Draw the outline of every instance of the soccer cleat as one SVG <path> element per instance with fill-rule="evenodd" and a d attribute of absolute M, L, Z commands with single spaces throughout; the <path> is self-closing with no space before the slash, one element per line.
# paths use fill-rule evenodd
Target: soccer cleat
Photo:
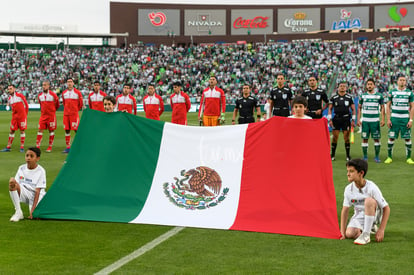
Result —
<path fill-rule="evenodd" d="M 368 158 L 367 157 L 363 157 L 363 158 L 364 161 L 368 161 Z"/>
<path fill-rule="evenodd" d="M 19 151 L 22 153 L 24 153 L 25 152 L 23 146 L 22 149 L 21 147 Z"/>
<path fill-rule="evenodd" d="M 346 161 L 350 161 L 352 159 L 351 156 L 347 156 Z"/>
<path fill-rule="evenodd" d="M 70 148 L 67 148 L 63 150 L 62 153 L 64 153 L 68 154 L 70 152 Z"/>
<path fill-rule="evenodd" d="M 24 219 L 24 217 L 22 211 L 16 211 L 15 213 L 10 219 L 11 222 L 17 222 Z"/>
<path fill-rule="evenodd" d="M 380 161 L 379 157 L 375 157 L 374 160 L 376 163 L 381 163 L 381 159 Z"/>
<path fill-rule="evenodd" d="M 414 161 L 410 158 L 409 157 L 406 161 L 407 164 L 414 164 Z"/>
<path fill-rule="evenodd" d="M 12 149 L 5 147 L 7 148 L 5 148 L 1 150 L 0 151 L 1 152 L 10 152 L 11 150 Z"/>
<path fill-rule="evenodd" d="M 354 242 L 354 244 L 363 245 L 365 245 L 369 243 L 370 241 L 370 233 L 368 232 L 362 232 L 362 233 Z"/>
<path fill-rule="evenodd" d="M 330 160 L 335 161 L 335 157 L 334 156 L 330 158 L 332 159 Z"/>
<path fill-rule="evenodd" d="M 388 157 L 384 162 L 385 164 L 389 164 L 392 163 L 392 158 Z"/>
<path fill-rule="evenodd" d="M 46 150 L 46 152 L 50 153 L 52 150 L 52 146 L 49 146 Z"/>

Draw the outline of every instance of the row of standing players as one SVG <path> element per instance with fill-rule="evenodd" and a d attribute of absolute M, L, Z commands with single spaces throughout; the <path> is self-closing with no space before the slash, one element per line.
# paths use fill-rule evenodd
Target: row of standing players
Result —
<path fill-rule="evenodd" d="M 307 116 L 316 119 L 322 118 L 324 110 L 328 108 L 328 119 L 333 135 L 331 143 L 331 157 L 334 161 L 339 134 L 342 130 L 344 138 L 347 160 L 350 160 L 350 129 L 355 126 L 355 120 L 361 129 L 363 158 L 367 161 L 368 141 L 369 136 L 374 139 L 375 155 L 374 161 L 379 162 L 381 127 L 385 125 L 384 97 L 375 90 L 375 81 L 369 78 L 366 83 L 366 90 L 360 97 L 359 103 L 358 120 L 356 116 L 356 112 L 352 96 L 347 93 L 347 82 L 339 83 L 337 91 L 329 100 L 325 91 L 319 88 L 316 77 L 312 76 L 308 79 L 308 88 L 300 95 L 306 99 Z M 411 157 L 411 129 L 414 112 L 414 95 L 408 88 L 405 76 L 400 76 L 397 81 L 397 89 L 390 91 L 387 103 L 387 124 L 389 128 L 388 141 L 388 157 L 384 162 L 388 164 L 392 162 L 392 152 L 395 139 L 401 134 L 401 138 L 405 140 L 408 165 L 414 163 Z M 209 87 L 203 91 L 198 116 L 201 125 L 208 126 L 216 126 L 224 122 L 226 104 L 224 91 L 217 86 L 217 79 L 212 75 L 209 79 Z M 50 85 L 48 81 L 44 81 L 42 85 L 43 91 L 38 97 L 41 108 L 36 145 L 40 147 L 44 130 L 49 130 L 49 145 L 46 152 L 51 152 L 56 128 L 56 111 L 59 107 L 59 100 L 56 94 L 50 90 Z M 68 153 L 70 149 L 70 130 L 77 131 L 79 120 L 79 112 L 83 107 L 82 93 L 76 89 L 72 78 L 67 78 L 67 88 L 62 94 L 62 101 L 64 108 L 63 122 L 65 133 L 66 148 L 63 153 Z M 2 152 L 9 152 L 14 138 L 15 131 L 20 129 L 20 151 L 24 153 L 25 132 L 27 125 L 28 104 L 24 96 L 16 92 L 14 85 L 8 85 L 9 94 L 8 103 L 12 110 L 12 117 L 8 142 Z M 112 104 L 115 111 L 122 111 L 137 115 L 136 100 L 130 93 L 131 88 L 130 84 L 123 85 L 123 93 L 112 99 L 100 90 L 100 82 L 94 82 L 94 91 L 88 96 L 89 108 L 104 111 L 104 97 L 108 106 Z M 291 111 L 293 94 L 290 88 L 285 85 L 285 78 L 283 74 L 277 74 L 277 86 L 271 91 L 269 99 L 269 111 L 268 116 L 279 116 L 288 117 Z M 253 111 L 257 110 L 257 119 L 261 118 L 260 106 L 256 98 L 251 95 L 251 88 L 250 84 L 244 84 L 242 96 L 237 99 L 231 124 L 235 124 L 237 114 L 239 124 L 255 122 Z M 175 81 L 173 85 L 173 93 L 170 98 L 170 102 L 172 110 L 172 123 L 187 125 L 187 113 L 190 109 L 191 105 L 188 95 L 182 90 L 180 81 Z M 150 84 L 147 89 L 148 93 L 143 100 L 144 110 L 147 118 L 159 120 L 164 110 L 164 104 L 162 98 L 155 93 L 155 86 Z"/>

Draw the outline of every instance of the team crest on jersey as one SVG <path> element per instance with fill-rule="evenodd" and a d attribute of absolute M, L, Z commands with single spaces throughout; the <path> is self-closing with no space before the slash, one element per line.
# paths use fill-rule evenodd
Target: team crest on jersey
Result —
<path fill-rule="evenodd" d="M 283 94 L 282 97 L 284 100 L 287 99 L 287 94 Z"/>
<path fill-rule="evenodd" d="M 350 102 L 346 101 L 344 102 L 345 106 L 349 106 L 349 103 Z"/>
<path fill-rule="evenodd" d="M 321 95 L 316 95 L 316 100 L 320 101 L 319 100 L 321 99 Z"/>
<path fill-rule="evenodd" d="M 224 200 L 229 192 L 229 188 L 222 188 L 222 181 L 220 176 L 215 170 L 205 166 L 201 166 L 194 169 L 187 170 L 183 170 L 180 172 L 181 178 L 174 177 L 175 182 L 167 182 L 163 184 L 164 192 L 167 197 L 170 201 L 172 203 L 178 207 L 191 210 L 204 210 L 216 206 Z"/>

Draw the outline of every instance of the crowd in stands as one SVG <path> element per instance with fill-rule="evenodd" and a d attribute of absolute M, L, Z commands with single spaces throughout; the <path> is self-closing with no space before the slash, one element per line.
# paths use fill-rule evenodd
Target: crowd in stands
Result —
<path fill-rule="evenodd" d="M 112 96 L 120 95 L 124 83 L 128 82 L 132 84 L 132 93 L 140 104 L 146 92 L 147 83 L 155 83 L 157 91 L 166 101 L 172 90 L 173 80 L 182 80 L 184 90 L 189 94 L 192 102 L 199 102 L 202 90 L 208 85 L 208 78 L 212 74 L 217 76 L 219 86 L 226 92 L 227 102 L 232 104 L 241 93 L 242 84 L 246 82 L 253 84 L 253 92 L 258 98 L 260 103 L 264 104 L 269 92 L 276 83 L 276 73 L 284 72 L 289 85 L 295 93 L 301 93 L 306 87 L 307 77 L 316 75 L 322 88 L 327 89 L 333 83 L 345 80 L 350 83 L 350 93 L 357 94 L 363 89 L 364 81 L 370 77 L 375 79 L 380 92 L 386 92 L 395 82 L 396 75 L 402 73 L 406 75 L 409 85 L 414 80 L 414 37 L 404 37 L 392 40 L 372 41 L 318 42 L 305 41 L 285 43 L 275 43 L 251 45 L 201 45 L 188 47 L 150 46 L 123 48 L 101 48 L 85 49 L 81 48 L 60 50 L 0 50 L 0 94 L 3 104 L 7 101 L 7 84 L 11 82 L 17 86 L 17 91 L 25 94 L 29 102 L 35 102 L 43 80 L 50 80 L 52 89 L 59 95 L 66 87 L 66 78 L 70 76 L 75 79 L 75 85 L 86 97 L 92 89 L 95 79 L 101 82 L 103 91 Z"/>

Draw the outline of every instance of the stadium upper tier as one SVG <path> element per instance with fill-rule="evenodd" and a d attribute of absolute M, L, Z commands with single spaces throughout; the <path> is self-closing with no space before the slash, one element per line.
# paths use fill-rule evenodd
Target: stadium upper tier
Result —
<path fill-rule="evenodd" d="M 123 83 L 128 82 L 133 85 L 133 94 L 140 103 L 149 82 L 156 83 L 158 91 L 166 101 L 172 90 L 172 81 L 178 79 L 182 81 L 184 90 L 188 92 L 193 102 L 199 101 L 202 90 L 207 87 L 210 74 L 217 75 L 219 86 L 225 89 L 228 103 L 233 103 L 240 94 L 242 84 L 246 82 L 253 84 L 253 91 L 263 104 L 269 92 L 276 84 L 276 73 L 284 72 L 289 85 L 296 94 L 306 88 L 306 81 L 309 76 L 317 76 L 321 87 L 331 91 L 337 82 L 344 80 L 349 82 L 351 92 L 355 94 L 362 90 L 365 79 L 372 78 L 376 79 L 378 90 L 385 93 L 393 83 L 397 74 L 406 74 L 410 86 L 414 73 L 414 37 L 405 37 L 392 40 L 340 42 L 306 42 L 276 43 L 264 45 L 209 45 L 184 48 L 167 46 L 153 47 L 76 49 L 27 51 L 0 50 L 0 93 L 4 104 L 7 98 L 7 83 L 14 83 L 19 91 L 24 93 L 30 102 L 35 102 L 37 95 L 41 90 L 42 80 L 49 80 L 53 90 L 59 93 L 66 88 L 66 78 L 70 76 L 75 78 L 76 87 L 86 96 L 92 90 L 93 82 L 98 79 L 102 84 L 102 89 L 109 94 L 116 95 L 122 91 Z"/>

